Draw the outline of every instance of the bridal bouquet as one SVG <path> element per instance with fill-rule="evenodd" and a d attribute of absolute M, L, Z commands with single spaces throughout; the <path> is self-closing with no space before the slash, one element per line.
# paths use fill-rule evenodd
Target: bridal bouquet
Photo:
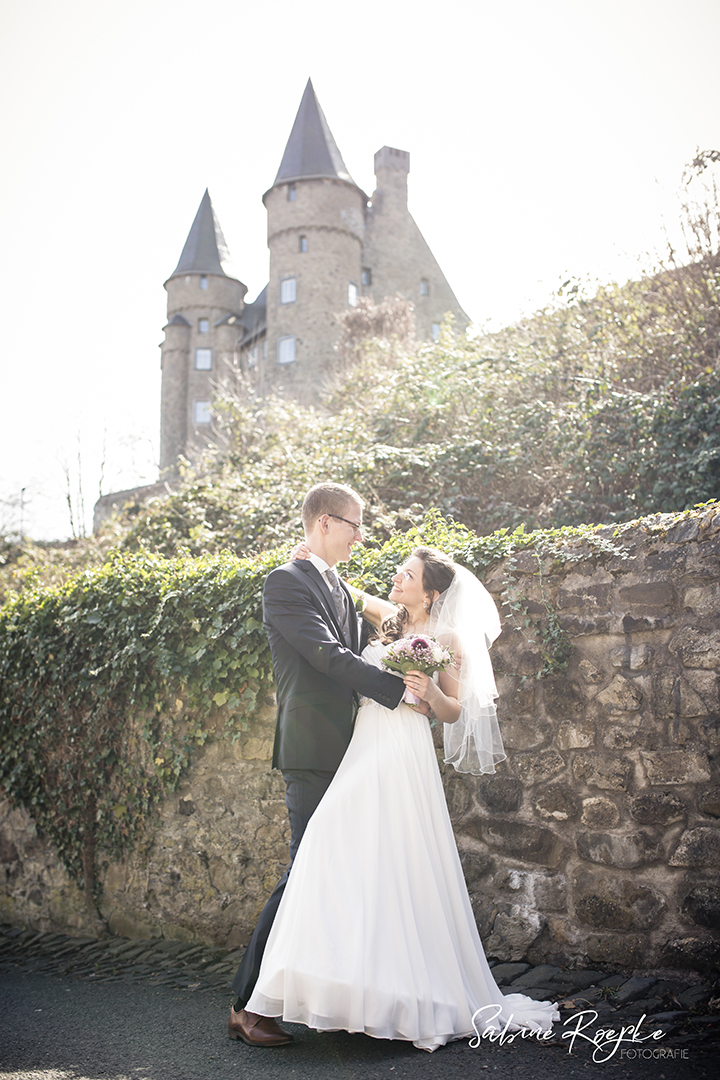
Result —
<path fill-rule="evenodd" d="M 411 637 L 401 638 L 390 644 L 382 662 L 389 670 L 404 674 L 413 669 L 427 674 L 432 674 L 449 666 L 454 660 L 453 652 L 443 646 L 435 639 L 427 635 L 419 634 Z M 420 699 L 406 688 L 402 701 L 412 705 L 418 704 Z"/>

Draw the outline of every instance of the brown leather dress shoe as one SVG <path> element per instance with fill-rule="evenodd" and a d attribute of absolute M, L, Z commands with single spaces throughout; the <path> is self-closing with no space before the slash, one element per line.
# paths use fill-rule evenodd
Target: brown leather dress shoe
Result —
<path fill-rule="evenodd" d="M 293 1036 L 282 1029 L 274 1018 L 247 1012 L 244 1008 L 238 1012 L 231 1008 L 231 1013 L 228 1025 L 228 1036 L 233 1039 L 240 1039 L 249 1045 L 270 1047 L 288 1044 L 294 1041 Z"/>

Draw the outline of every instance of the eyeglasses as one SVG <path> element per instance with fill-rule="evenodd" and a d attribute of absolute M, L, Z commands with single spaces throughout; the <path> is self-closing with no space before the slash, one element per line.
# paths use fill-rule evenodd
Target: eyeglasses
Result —
<path fill-rule="evenodd" d="M 407 581 L 412 579 L 412 574 L 406 570 L 401 567 L 396 567 L 396 576 L 400 576 L 403 580 Z"/>
<path fill-rule="evenodd" d="M 328 514 L 328 516 L 341 521 L 345 523 L 350 525 L 353 529 L 355 533 L 361 535 L 362 529 L 362 524 L 358 524 L 342 517 L 338 515 L 332 514 Z"/>

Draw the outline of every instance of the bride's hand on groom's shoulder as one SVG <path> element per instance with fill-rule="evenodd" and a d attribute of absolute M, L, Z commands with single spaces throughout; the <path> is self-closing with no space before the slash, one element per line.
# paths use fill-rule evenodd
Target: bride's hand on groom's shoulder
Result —
<path fill-rule="evenodd" d="M 302 560 L 308 559 L 311 553 L 310 550 L 305 541 L 301 541 L 292 551 L 289 561 Z"/>

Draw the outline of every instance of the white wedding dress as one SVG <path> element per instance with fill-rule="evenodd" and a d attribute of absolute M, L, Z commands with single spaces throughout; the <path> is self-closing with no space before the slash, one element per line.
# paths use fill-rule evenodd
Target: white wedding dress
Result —
<path fill-rule="evenodd" d="M 403 703 L 394 711 L 363 698 L 351 743 L 331 784 L 310 821 L 300 845 L 266 948 L 257 984 L 246 1009 L 318 1029 L 363 1032 L 378 1038 L 406 1040 L 431 1051 L 453 1039 L 475 1036 L 485 1030 L 519 1029 L 548 1030 L 559 1016 L 554 1005 L 517 994 L 503 996 L 492 977 L 476 927 L 447 808 L 428 719 Z M 386 646 L 374 642 L 362 656 L 379 667 Z M 477 1010 L 490 1005 L 502 1006 L 502 1011 L 490 1009 L 473 1018 Z"/>

